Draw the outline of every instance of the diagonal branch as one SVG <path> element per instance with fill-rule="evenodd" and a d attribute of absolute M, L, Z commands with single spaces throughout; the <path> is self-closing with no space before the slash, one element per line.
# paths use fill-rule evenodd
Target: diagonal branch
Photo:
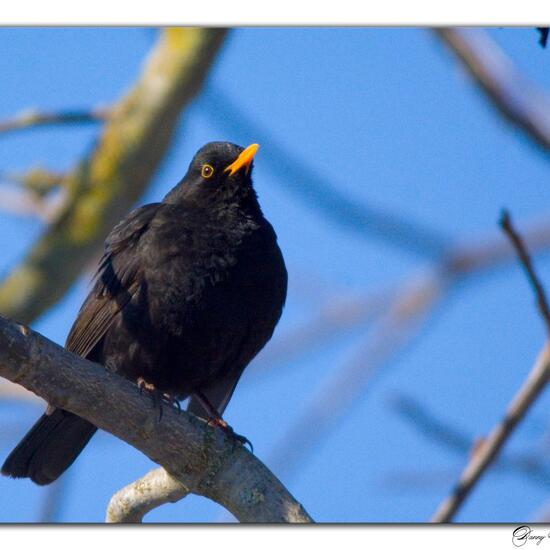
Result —
<path fill-rule="evenodd" d="M 525 245 L 519 235 L 515 230 L 512 224 L 508 211 L 504 211 L 499 222 L 503 230 L 508 236 L 514 247 L 518 255 L 520 262 L 526 273 L 528 280 L 532 287 L 536 297 L 539 311 L 545 322 L 547 330 L 550 335 L 550 311 L 547 299 L 543 287 L 536 274 L 530 257 Z"/>
<path fill-rule="evenodd" d="M 453 425 L 437 417 L 426 408 L 424 404 L 410 396 L 401 393 L 392 399 L 392 406 L 415 430 L 429 439 L 463 457 L 477 448 L 476 439 Z M 494 464 L 501 470 L 516 473 L 520 473 L 539 487 L 543 485 L 550 486 L 550 473 L 544 461 L 530 454 L 502 456 Z"/>
<path fill-rule="evenodd" d="M 145 65 L 142 74 L 131 91 L 112 107 L 111 115 L 105 125 L 94 149 L 62 182 L 67 194 L 65 203 L 42 236 L 34 245 L 26 257 L 0 284 L 0 312 L 25 323 L 30 322 L 61 298 L 82 271 L 90 257 L 99 252 L 107 233 L 128 211 L 146 188 L 168 150 L 180 114 L 199 91 L 222 44 L 227 31 L 222 29 L 178 28 L 164 30 Z"/>
<path fill-rule="evenodd" d="M 450 496 L 440 505 L 432 519 L 433 522 L 450 522 L 484 473 L 495 460 L 519 423 L 545 387 L 550 377 L 550 342 L 547 342 L 524 383 L 511 402 L 504 417 L 475 451 Z M 533 279 L 532 283 L 537 293 L 542 292 L 542 287 L 532 268 L 530 259 L 519 236 L 515 231 L 509 218 L 505 216 L 502 224 L 504 229 L 520 252 L 520 258 L 529 277 Z M 546 299 L 543 294 L 542 304 L 546 304 Z"/>
<path fill-rule="evenodd" d="M 258 459 L 220 430 L 212 428 L 196 416 L 170 408 L 165 409 L 161 423 L 147 396 L 140 395 L 134 384 L 98 365 L 69 352 L 28 328 L 0 317 L 0 375 L 38 394 L 53 406 L 63 408 L 84 418 L 128 443 L 159 464 L 190 492 L 204 496 L 222 505 L 242 522 L 310 522 L 311 518 L 274 475 Z"/>
<path fill-rule="evenodd" d="M 550 376 L 550 347 L 546 344 L 535 363 L 528 377 L 510 404 L 505 416 L 484 441 L 480 445 L 468 463 L 452 493 L 438 508 L 431 521 L 436 522 L 451 522 L 463 503 L 483 474 L 494 461 L 520 421 L 524 418 L 525 414 L 544 388 Z"/>
<path fill-rule="evenodd" d="M 480 90 L 489 98 L 495 108 L 510 122 L 522 131 L 546 153 L 550 153 L 550 97 L 524 78 L 511 61 L 490 37 L 481 29 L 438 28 L 434 31 L 458 57 L 478 85 Z"/>

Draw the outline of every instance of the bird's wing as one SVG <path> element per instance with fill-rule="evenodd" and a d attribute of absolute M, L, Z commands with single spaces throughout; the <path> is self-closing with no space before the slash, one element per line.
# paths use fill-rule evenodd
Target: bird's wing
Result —
<path fill-rule="evenodd" d="M 105 242 L 105 250 L 97 272 L 95 285 L 82 306 L 78 316 L 67 338 L 66 348 L 70 351 L 86 357 L 103 337 L 116 317 L 140 287 L 140 274 L 139 257 L 136 253 L 136 245 L 158 210 L 160 203 L 152 203 L 136 209 L 114 227 Z"/>
<path fill-rule="evenodd" d="M 242 369 L 217 381 L 216 384 L 203 391 L 203 393 L 210 403 L 220 415 L 222 415 L 233 393 L 243 371 Z M 207 413 L 201 403 L 195 396 L 191 396 L 189 403 L 187 407 L 187 411 L 206 420 L 210 420 Z"/>

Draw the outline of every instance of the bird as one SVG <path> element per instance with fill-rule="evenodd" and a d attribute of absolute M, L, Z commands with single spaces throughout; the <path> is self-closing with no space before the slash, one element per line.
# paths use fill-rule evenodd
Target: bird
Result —
<path fill-rule="evenodd" d="M 245 368 L 270 339 L 281 316 L 286 299 L 288 274 L 275 231 L 263 214 L 252 181 L 253 159 L 260 145 L 254 144 L 244 148 L 231 142 L 207 142 L 194 156 L 185 175 L 160 201 L 136 208 L 114 227 L 107 238 L 91 290 L 83 303 L 66 340 L 66 349 L 97 363 L 137 384 L 139 388 L 173 403 L 189 397 L 188 411 L 232 433 L 222 415 Z M 40 486 L 52 483 L 73 463 L 98 429 L 95 425 L 71 412 L 48 405 L 45 412 L 8 456 L 1 469 L 2 474 L 15 478 L 29 478 Z"/>

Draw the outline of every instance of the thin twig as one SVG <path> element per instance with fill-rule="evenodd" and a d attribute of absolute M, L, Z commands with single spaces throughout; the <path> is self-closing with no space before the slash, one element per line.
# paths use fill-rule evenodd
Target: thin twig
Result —
<path fill-rule="evenodd" d="M 429 440 L 439 444 L 462 457 L 472 451 L 476 446 L 475 438 L 446 421 L 441 420 L 425 407 L 425 405 L 411 396 L 400 394 L 392 398 L 391 404 L 395 411 L 415 429 Z M 550 486 L 550 471 L 545 463 L 537 456 L 525 454 L 521 455 L 516 454 L 508 456 L 501 456 L 494 465 L 503 471 L 522 474 L 539 488 L 541 485 Z"/>
<path fill-rule="evenodd" d="M 103 107 L 99 107 L 88 110 L 61 111 L 59 112 L 47 112 L 34 109 L 29 109 L 22 112 L 12 118 L 0 122 L 0 134 L 6 134 L 25 129 L 35 128 L 41 126 L 64 125 L 72 125 L 102 122 L 108 119 L 110 115 L 110 109 Z"/>
<path fill-rule="evenodd" d="M 501 216 L 499 223 L 504 232 L 508 235 L 518 255 L 521 264 L 532 287 L 535 294 L 539 310 L 545 322 L 547 330 L 550 336 L 550 310 L 543 286 L 535 272 L 531 258 L 522 239 L 514 228 L 508 211 L 504 210 Z"/>
<path fill-rule="evenodd" d="M 431 522 L 450 522 L 483 474 L 494 461 L 520 421 L 524 418 L 527 411 L 534 402 L 546 385 L 550 374 L 550 348 L 547 343 L 540 354 L 530 374 L 510 404 L 504 418 L 497 425 L 473 455 L 452 492 L 439 507 L 433 517 Z"/>
<path fill-rule="evenodd" d="M 65 179 L 66 174 L 62 172 L 56 172 L 40 167 L 35 167 L 21 173 L 17 172 L 4 171 L 0 172 L 0 181 L 10 184 L 14 184 L 38 197 L 43 197 L 49 194 L 51 191 L 60 187 Z"/>
<path fill-rule="evenodd" d="M 452 492 L 439 507 L 432 519 L 433 522 L 448 522 L 452 520 L 463 503 L 484 473 L 495 460 L 519 423 L 545 387 L 550 377 L 550 343 L 547 342 L 530 373 L 510 404 L 504 417 L 475 451 Z M 512 226 L 510 220 L 505 218 L 504 223 L 506 233 L 512 238 L 513 245 L 517 247 L 519 242 L 520 259 L 536 292 L 543 292 L 537 277 L 534 273 L 529 256 Z M 538 304 L 546 304 L 548 300 L 544 297 Z M 533 281 L 537 282 L 536 286 Z"/>

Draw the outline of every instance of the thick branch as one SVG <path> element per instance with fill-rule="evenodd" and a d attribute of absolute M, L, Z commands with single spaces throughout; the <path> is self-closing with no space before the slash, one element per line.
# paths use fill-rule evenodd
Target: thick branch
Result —
<path fill-rule="evenodd" d="M 210 498 L 223 506 L 242 522 L 308 522 L 312 520 L 280 482 L 258 459 L 220 430 L 212 428 L 193 415 L 166 407 L 161 421 L 149 398 L 140 394 L 132 383 L 100 366 L 71 353 L 29 329 L 0 317 L 0 375 L 29 389 L 54 406 L 64 408 L 88 420 L 100 428 L 113 434 L 136 448 L 160 465 L 189 491 Z"/>
<path fill-rule="evenodd" d="M 223 41 L 226 31 L 217 29 L 178 28 L 164 30 L 144 68 L 143 73 L 134 87 L 126 96 L 112 107 L 111 114 L 92 154 L 64 179 L 63 185 L 67 192 L 67 199 L 54 220 L 20 265 L 13 270 L 0 286 L 0 312 L 27 324 L 60 299 L 81 272 L 89 258 L 99 251 L 108 232 L 129 210 L 147 186 L 168 149 L 179 115 L 198 92 Z"/>

